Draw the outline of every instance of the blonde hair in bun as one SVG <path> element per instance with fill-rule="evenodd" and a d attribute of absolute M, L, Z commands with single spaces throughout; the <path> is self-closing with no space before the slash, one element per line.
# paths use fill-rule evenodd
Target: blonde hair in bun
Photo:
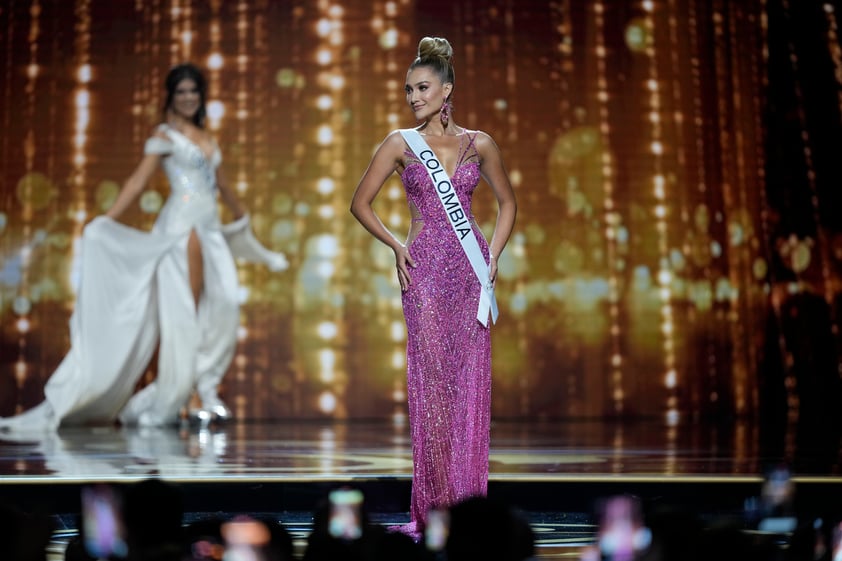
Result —
<path fill-rule="evenodd" d="M 447 39 L 439 37 L 423 37 L 419 43 L 417 56 L 410 66 L 409 71 L 421 66 L 428 67 L 432 69 L 437 75 L 443 84 L 448 83 L 455 85 L 455 75 L 452 63 L 453 49 L 451 45 Z"/>

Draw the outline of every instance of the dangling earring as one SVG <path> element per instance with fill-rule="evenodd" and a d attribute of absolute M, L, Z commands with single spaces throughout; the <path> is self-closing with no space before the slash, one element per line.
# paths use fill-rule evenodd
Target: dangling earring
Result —
<path fill-rule="evenodd" d="M 443 125 L 447 126 L 449 121 L 451 110 L 451 106 L 449 101 L 445 100 L 441 107 L 440 112 L 440 118 Z"/>

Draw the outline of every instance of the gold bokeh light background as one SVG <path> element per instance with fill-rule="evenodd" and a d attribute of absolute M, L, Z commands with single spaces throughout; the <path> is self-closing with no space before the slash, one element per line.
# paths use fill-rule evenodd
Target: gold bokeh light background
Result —
<path fill-rule="evenodd" d="M 517 227 L 500 261 L 501 320 L 493 330 L 493 414 L 498 418 L 590 417 L 635 414 L 662 416 L 671 422 L 705 413 L 753 414 L 758 408 L 759 343 L 778 288 L 768 280 L 770 252 L 764 192 L 763 106 L 767 27 L 763 1 L 641 0 L 462 1 L 358 0 L 13 0 L 0 7 L 0 264 L 0 415 L 40 402 L 43 385 L 69 347 L 67 323 L 74 304 L 75 265 L 83 225 L 107 208 L 141 156 L 143 143 L 161 117 L 166 72 L 174 64 L 190 60 L 206 71 L 209 81 L 208 126 L 222 144 L 225 173 L 251 211 L 257 235 L 268 247 L 286 252 L 292 267 L 279 274 L 251 264 L 240 267 L 242 313 L 238 350 L 222 391 L 240 418 L 403 418 L 405 414 L 405 331 L 392 253 L 364 231 L 348 212 L 351 195 L 378 142 L 392 129 L 414 124 L 403 95 L 404 75 L 422 35 L 446 35 L 455 47 L 454 119 L 465 127 L 489 131 L 500 146 L 520 203 Z M 402 235 L 410 226 L 402 186 L 393 176 L 375 203 L 384 223 Z M 160 173 L 125 219 L 136 227 L 149 229 L 168 192 Z M 820 248 L 795 240 L 783 250 L 794 273 L 822 272 Z M 474 211 L 490 236 L 496 207 L 489 188 L 480 186 Z"/>

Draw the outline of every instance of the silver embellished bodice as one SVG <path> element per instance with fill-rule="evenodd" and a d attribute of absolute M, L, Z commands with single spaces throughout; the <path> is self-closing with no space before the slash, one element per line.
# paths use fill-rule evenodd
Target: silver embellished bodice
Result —
<path fill-rule="evenodd" d="M 155 230 L 174 235 L 183 234 L 194 228 L 217 230 L 221 227 L 217 203 L 216 170 L 221 161 L 219 149 L 215 147 L 211 155 L 207 156 L 197 144 L 180 132 L 166 125 L 162 125 L 158 130 L 170 140 L 168 141 L 156 136 L 147 141 L 147 152 L 156 152 L 165 156 L 162 160 L 162 165 L 169 181 L 171 193 L 160 213 L 155 225 Z"/>

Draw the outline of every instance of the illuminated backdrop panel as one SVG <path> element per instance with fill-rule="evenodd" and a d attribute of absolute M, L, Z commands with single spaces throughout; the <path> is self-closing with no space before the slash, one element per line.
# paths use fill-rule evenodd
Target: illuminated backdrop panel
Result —
<path fill-rule="evenodd" d="M 516 231 L 500 262 L 501 321 L 494 329 L 494 415 L 501 419 L 644 414 L 676 419 L 707 414 L 754 414 L 760 406 L 758 373 L 769 338 L 784 362 L 786 342 L 767 330 L 778 321 L 774 299 L 781 289 L 769 273 L 775 258 L 796 275 L 812 271 L 838 278 L 804 239 L 794 239 L 782 250 L 773 246 L 765 188 L 765 102 L 768 22 L 765 1 L 633 0 L 554 1 L 264 0 L 31 0 L 7 2 L 0 10 L 2 65 L 0 148 L 0 346 L 0 415 L 37 403 L 44 383 L 69 347 L 67 323 L 74 301 L 74 266 L 83 224 L 106 209 L 140 157 L 144 140 L 161 117 L 164 76 L 171 65 L 191 60 L 206 70 L 210 81 L 209 126 L 222 144 L 225 170 L 252 213 L 257 234 L 270 247 L 287 252 L 292 268 L 279 275 L 255 266 L 241 266 L 242 324 L 238 351 L 222 392 L 240 417 L 404 417 L 405 332 L 391 252 L 368 235 L 347 213 L 351 195 L 376 145 L 391 129 L 413 125 L 403 94 L 404 73 L 422 35 L 446 35 L 455 46 L 455 118 L 461 125 L 490 132 L 500 146 L 521 205 Z M 409 229 L 401 182 L 393 176 L 377 201 L 380 216 L 399 233 Z M 137 227 L 150 228 L 167 192 L 159 176 L 126 219 Z M 480 188 L 475 210 L 483 229 L 490 235 L 495 209 L 489 188 Z"/>

